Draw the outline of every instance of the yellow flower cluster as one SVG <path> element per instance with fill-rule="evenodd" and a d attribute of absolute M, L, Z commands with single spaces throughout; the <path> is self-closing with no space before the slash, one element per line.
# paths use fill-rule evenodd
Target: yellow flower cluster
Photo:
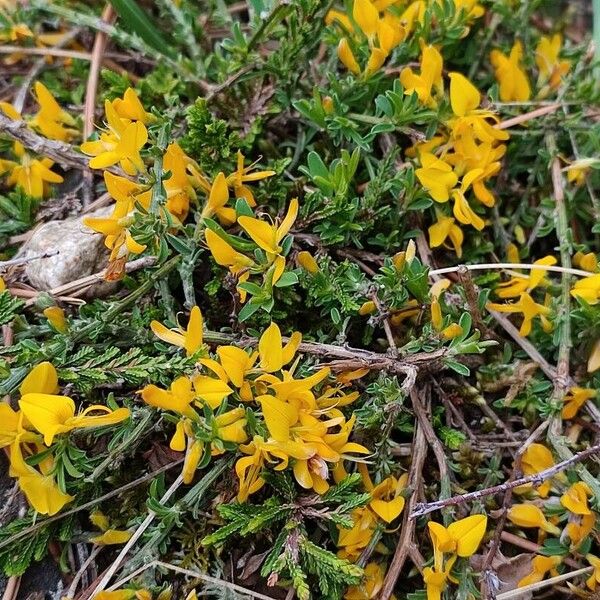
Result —
<path fill-rule="evenodd" d="M 197 363 L 199 369 L 206 368 L 211 374 L 198 373 L 190 377 L 179 377 L 165 390 L 149 384 L 140 392 L 146 404 L 174 413 L 178 421 L 170 445 L 173 450 L 186 452 L 183 470 L 183 482 L 190 483 L 199 464 L 226 450 L 236 448 L 245 455 L 237 461 L 236 470 L 240 482 L 238 500 L 243 502 L 265 484 L 260 472 L 268 465 L 278 471 L 286 469 L 293 458 L 293 475 L 301 487 L 323 493 L 329 488 L 330 469 L 336 481 L 344 476 L 343 460 L 350 459 L 349 453 L 367 454 L 369 450 L 349 440 L 356 417 L 346 420 L 340 408 L 357 399 L 358 393 L 344 393 L 342 385 L 322 385 L 329 375 L 329 368 L 321 369 L 309 377 L 295 378 L 296 362 L 292 367 L 284 368 L 293 361 L 302 336 L 295 332 L 284 345 L 279 327 L 273 322 L 260 337 L 257 350 L 250 353 L 236 346 L 222 345 L 216 349 L 216 358 L 209 357 L 203 349 L 202 317 L 199 307 L 193 307 L 187 329 L 170 330 L 158 322 L 151 323 L 154 333 L 162 340 L 185 349 L 188 356 L 204 354 Z M 244 404 L 260 407 L 264 423 L 250 435 L 247 429 L 246 409 Z M 237 399 L 239 405 L 225 409 Z M 317 387 L 321 389 L 317 395 L 313 389 Z"/>
<path fill-rule="evenodd" d="M 8 174 L 7 185 L 21 189 L 28 195 L 34 198 L 41 198 L 47 195 L 50 183 L 62 183 L 63 177 L 52 171 L 53 161 L 47 158 L 38 159 L 31 155 L 20 142 L 14 141 L 12 151 L 17 160 L 0 159 L 0 175 Z M 49 139 L 63 141 L 71 140 L 78 132 L 74 128 L 76 124 L 73 118 L 61 108 L 47 88 L 40 82 L 36 82 L 34 86 L 34 93 L 40 109 L 26 120 L 28 127 L 38 132 Z M 6 102 L 0 102 L 0 111 L 11 119 L 19 121 L 24 119 L 20 113 L 10 104 Z"/>
<path fill-rule="evenodd" d="M 244 156 L 238 151 L 237 169 L 227 176 L 219 172 L 212 184 L 202 173 L 198 164 L 183 151 L 176 141 L 168 145 L 163 156 L 163 170 L 171 175 L 162 181 L 167 198 L 165 206 L 169 223 L 178 226 L 186 220 L 192 203 L 197 201 L 197 192 L 201 191 L 208 197 L 201 214 L 204 219 L 215 215 L 224 226 L 236 221 L 235 210 L 227 205 L 230 198 L 229 189 L 233 190 L 235 197 L 244 198 L 251 207 L 256 205 L 251 189 L 245 184 L 272 176 L 274 171 L 253 171 L 254 165 L 244 166 Z M 83 142 L 81 150 L 92 157 L 88 165 L 95 169 L 105 169 L 118 163 L 129 177 L 147 172 L 141 152 L 148 139 L 148 133 L 146 125 L 154 121 L 154 116 L 146 112 L 135 91 L 129 87 L 121 98 L 105 102 L 106 128 L 97 140 Z M 87 218 L 83 221 L 88 227 L 106 236 L 105 244 L 111 252 L 108 278 L 116 280 L 120 277 L 129 254 L 141 254 L 147 246 L 138 242 L 132 236 L 129 230 L 135 219 L 137 209 L 148 211 L 151 203 L 151 187 L 104 170 L 104 179 L 108 193 L 116 201 L 112 214 L 105 218 Z"/>
<path fill-rule="evenodd" d="M 521 42 L 516 40 L 508 55 L 496 49 L 491 52 L 490 61 L 495 70 L 495 77 L 499 85 L 499 95 L 502 102 L 525 102 L 531 99 L 532 93 L 531 86 L 526 72 L 521 64 L 524 50 Z M 541 36 L 535 51 L 535 61 L 538 68 L 538 97 L 543 98 L 551 91 L 557 89 L 561 84 L 564 76 L 569 72 L 570 62 L 559 58 L 562 46 L 562 37 L 559 33 L 552 36 Z"/>
<path fill-rule="evenodd" d="M 9 474 L 17 479 L 20 488 L 33 508 L 41 514 L 53 515 L 62 509 L 64 505 L 74 499 L 57 484 L 53 474 L 55 470 L 55 460 L 52 453 L 44 453 L 44 458 L 37 463 L 37 468 L 29 464 L 26 459 L 30 456 L 36 455 L 51 447 L 56 437 L 76 429 L 85 429 L 117 424 L 129 418 L 130 411 L 124 407 L 114 410 L 102 405 L 93 405 L 76 415 L 75 404 L 71 398 L 56 394 L 59 390 L 57 372 L 50 362 L 43 362 L 33 369 L 20 386 L 19 410 L 15 411 L 6 403 L 0 404 L 0 414 L 2 422 L 0 433 L 0 447 L 9 448 L 10 468 Z"/>
<path fill-rule="evenodd" d="M 223 232 L 219 233 L 209 228 L 205 233 L 205 240 L 217 264 L 228 267 L 230 272 L 238 281 L 237 290 L 240 296 L 240 302 L 245 303 L 247 296 L 247 291 L 243 286 L 249 279 L 251 274 L 264 274 L 264 285 L 269 288 L 277 284 L 284 272 L 286 263 L 286 259 L 283 253 L 282 242 L 289 232 L 297 217 L 299 205 L 298 200 L 294 198 L 290 203 L 287 213 L 281 222 L 269 223 L 251 216 L 239 216 L 237 222 L 243 230 L 264 254 L 266 260 L 260 261 L 236 250 L 233 246 L 235 239 Z M 212 198 L 217 195 L 211 191 L 208 203 L 203 216 L 211 215 L 211 211 L 216 212 L 217 201 Z M 217 183 L 218 177 L 213 185 L 213 191 Z M 226 181 L 222 178 L 224 187 Z"/>
<path fill-rule="evenodd" d="M 450 241 L 458 257 L 462 254 L 463 234 L 458 224 L 471 225 L 478 230 L 484 229 L 485 222 L 473 208 L 466 195 L 471 189 L 476 200 L 488 208 L 495 205 L 494 195 L 486 186 L 486 182 L 498 173 L 501 167 L 500 160 L 507 149 L 502 142 L 508 139 L 507 133 L 492 126 L 498 120 L 494 113 L 480 108 L 480 93 L 466 77 L 456 72 L 451 72 L 449 93 L 452 115 L 445 123 L 443 128 L 431 139 L 408 150 L 407 154 L 418 159 L 420 166 L 416 171 L 418 180 L 434 201 L 440 205 L 436 210 L 436 223 L 429 228 L 430 247 L 436 248 Z M 443 68 L 443 59 L 436 47 L 423 45 L 420 73 L 416 73 L 410 68 L 404 69 L 399 76 L 407 94 L 416 93 L 421 103 L 429 107 L 438 105 L 444 95 Z M 452 217 L 443 211 L 442 205 L 453 201 Z"/>
<path fill-rule="evenodd" d="M 354 0 L 351 14 L 335 9 L 329 11 L 326 17 L 327 25 L 334 23 L 342 30 L 343 35 L 340 39 L 337 50 L 339 59 L 349 71 L 358 76 L 367 78 L 379 71 L 392 51 L 409 37 L 414 30 L 417 23 L 423 24 L 428 7 L 436 3 L 441 4 L 442 0 L 418 0 L 407 3 L 402 0 Z M 457 16 L 465 16 L 467 22 L 483 15 L 484 9 L 474 0 L 452 0 Z M 468 28 L 464 28 L 464 35 L 468 34 Z M 362 53 L 366 56 L 365 61 L 361 60 Z M 365 52 L 365 41 L 368 52 Z"/>
<path fill-rule="evenodd" d="M 508 520 L 519 528 L 538 530 L 538 540 L 541 544 L 548 535 L 557 536 L 564 543 L 568 539 L 572 550 L 578 549 L 593 531 L 596 525 L 596 516 L 589 506 L 589 502 L 592 492 L 586 483 L 580 481 L 570 484 L 565 475 L 560 472 L 533 488 L 530 483 L 515 489 L 516 494 L 529 496 L 530 501 L 512 505 L 507 514 Z M 521 465 L 524 474 L 530 476 L 550 468 L 555 464 L 551 451 L 542 444 L 534 443 L 529 446 L 522 456 Z M 553 575 L 557 574 L 556 569 L 561 562 L 561 557 L 553 556 L 549 557 L 537 556 L 532 560 L 532 571 L 517 583 L 521 587 L 541 581 L 549 572 Z M 552 493 L 556 495 L 548 502 L 547 507 L 552 506 L 552 516 L 546 517 L 544 511 L 545 505 L 534 496 L 545 499 Z M 589 554 L 588 558 L 593 566 L 600 567 L 600 560 Z M 589 589 L 595 589 L 595 575 L 588 580 Z M 558 525 L 566 516 L 566 524 L 562 530 Z M 564 512 L 562 517 L 556 510 L 557 504 Z"/>
<path fill-rule="evenodd" d="M 487 526 L 487 519 L 485 515 L 477 514 L 455 521 L 447 527 L 433 521 L 428 522 L 428 527 L 434 551 L 434 566 L 423 568 L 423 578 L 426 585 L 428 600 L 439 600 L 449 581 L 459 583 L 457 579 L 451 575 L 451 570 L 458 557 L 470 557 L 475 553 L 485 534 Z"/>

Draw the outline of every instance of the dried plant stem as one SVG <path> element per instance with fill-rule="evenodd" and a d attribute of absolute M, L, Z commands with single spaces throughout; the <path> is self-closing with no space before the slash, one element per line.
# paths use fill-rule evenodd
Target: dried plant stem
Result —
<path fill-rule="evenodd" d="M 503 492 L 527 484 L 532 484 L 537 485 L 576 464 L 596 454 L 600 453 L 600 443 L 580 452 L 565 460 L 549 468 L 538 473 L 503 483 L 498 485 L 461 495 L 459 495 L 429 503 L 422 503 L 417 505 L 410 515 L 410 519 L 415 519 L 420 516 L 422 516 L 449 506 L 453 506 L 473 501 L 491 495 Z"/>
<path fill-rule="evenodd" d="M 411 552 L 416 523 L 410 516 L 416 505 L 417 496 L 421 484 L 422 472 L 427 453 L 427 442 L 425 432 L 417 420 L 413 439 L 412 458 L 408 480 L 408 486 L 412 491 L 405 506 L 400 537 L 397 543 L 394 555 L 387 571 L 378 600 L 389 600 L 393 594 L 394 588 L 406 561 Z"/>
<path fill-rule="evenodd" d="M 520 124 L 542 116 L 556 112 L 561 106 L 558 102 L 550 105 L 544 106 L 533 111 L 508 119 L 497 124 L 494 128 L 503 130 Z"/>
<path fill-rule="evenodd" d="M 127 491 L 145 483 L 153 479 L 160 474 L 180 465 L 184 459 L 182 458 L 161 467 L 134 480 L 120 487 L 81 505 L 48 518 L 40 519 L 33 525 L 24 529 L 7 539 L 0 541 L 0 549 L 15 543 L 20 539 L 26 537 L 49 524 L 82 511 L 90 509 L 105 501 L 115 497 Z"/>
<path fill-rule="evenodd" d="M 14 140 L 19 142 L 26 148 L 40 155 L 47 157 L 64 166 L 84 170 L 88 170 L 88 158 L 84 155 L 74 151 L 73 146 L 67 143 L 48 139 L 37 134 L 29 129 L 25 121 L 21 120 L 13 120 L 1 113 L 0 114 L 0 132 L 6 134 Z M 118 175 L 123 175 L 122 170 L 114 167 L 110 167 L 106 170 Z"/>
<path fill-rule="evenodd" d="M 480 264 L 465 264 L 437 269 L 432 270 L 428 273 L 430 277 L 451 273 L 457 273 L 463 270 L 473 271 L 480 270 L 513 270 L 517 269 L 530 270 L 539 270 L 588 277 L 594 274 L 580 269 L 575 269 L 568 266 L 546 265 L 522 263 L 482 263 Z"/>
<path fill-rule="evenodd" d="M 508 600 L 514 598 L 520 598 L 534 591 L 545 588 L 581 575 L 592 573 L 593 567 L 589 567 L 586 567 L 545 580 L 502 593 L 496 596 L 496 600 Z"/>
<path fill-rule="evenodd" d="M 20 586 L 21 582 L 21 576 L 12 576 L 8 578 L 6 583 L 6 587 L 2 596 L 2 600 L 15 600 L 18 596 Z"/>
<path fill-rule="evenodd" d="M 117 589 L 135 577 L 149 569 L 156 568 L 161 568 L 202 580 L 208 583 L 228 589 L 259 600 L 275 600 L 273 597 L 265 595 L 224 580 L 222 580 L 194 570 L 182 568 L 162 561 L 155 560 L 139 568 L 116 583 L 107 590 L 110 591 Z"/>
<path fill-rule="evenodd" d="M 127 556 L 129 552 L 139 539 L 152 523 L 157 514 L 154 511 L 150 510 L 146 518 L 138 528 L 122 549 L 119 554 L 105 573 L 94 591 L 95 595 L 104 590 Z M 182 475 L 179 475 L 160 500 L 160 504 L 164 505 L 179 488 L 183 482 Z"/>

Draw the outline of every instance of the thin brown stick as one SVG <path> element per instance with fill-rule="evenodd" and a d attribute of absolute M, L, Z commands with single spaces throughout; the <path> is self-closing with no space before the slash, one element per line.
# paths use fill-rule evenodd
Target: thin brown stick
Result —
<path fill-rule="evenodd" d="M 12 576 L 7 579 L 6 587 L 2 596 L 2 600 L 15 600 L 17 599 L 21 582 L 21 576 Z"/>
<path fill-rule="evenodd" d="M 25 121 L 21 120 L 14 120 L 0 113 L 0 132 L 4 133 L 13 139 L 19 142 L 28 149 L 40 155 L 47 157 L 64 166 L 84 170 L 88 169 L 88 158 L 84 155 L 74 151 L 71 145 L 60 141 L 50 140 L 37 134 L 29 129 Z M 110 167 L 106 170 L 118 175 L 123 175 L 122 170 L 114 167 Z"/>
<path fill-rule="evenodd" d="M 181 458 L 142 476 L 120 487 L 90 501 L 74 508 L 45 519 L 39 519 L 37 523 L 22 530 L 7 539 L 0 541 L 0 548 L 4 548 L 29 535 L 51 523 L 93 507 L 101 503 L 149 481 L 158 475 L 175 467 L 183 463 L 184 459 Z"/>
<path fill-rule="evenodd" d="M 509 490 L 527 484 L 532 484 L 537 485 L 587 458 L 600 452 L 600 443 L 580 452 L 568 459 L 556 464 L 549 468 L 538 473 L 503 483 L 498 485 L 461 495 L 459 495 L 429 503 L 422 503 L 417 505 L 409 517 L 413 519 L 430 513 L 445 507 L 457 505 L 473 501 L 491 495 Z"/>
<path fill-rule="evenodd" d="M 44 295 L 48 294 L 55 297 L 64 296 L 85 290 L 95 283 L 103 282 L 107 269 L 105 269 L 96 273 L 62 285 L 43 292 Z M 138 270 L 152 266 L 156 263 L 156 258 L 152 256 L 147 256 L 127 263 L 124 268 L 126 273 L 130 273 Z M 27 301 L 26 305 L 29 306 L 33 305 L 37 299 L 37 296 Z"/>
<path fill-rule="evenodd" d="M 413 442 L 412 454 L 413 458 L 409 471 L 408 486 L 412 491 L 405 508 L 400 537 L 396 546 L 395 552 L 385 577 L 382 589 L 379 596 L 379 600 L 389 600 L 393 594 L 394 588 L 406 561 L 409 555 L 416 525 L 415 520 L 410 518 L 410 514 L 416 505 L 417 494 L 421 480 L 423 467 L 427 453 L 427 441 L 423 429 L 417 420 Z"/>
<path fill-rule="evenodd" d="M 419 392 L 413 388 L 410 393 L 410 397 L 413 410 L 419 424 L 422 429 L 428 444 L 434 452 L 440 475 L 440 494 L 442 498 L 448 498 L 451 492 L 450 479 L 450 472 L 447 465 L 446 456 L 443 447 L 436 434 L 431 422 L 431 417 L 427 413 L 419 397 Z"/>
<path fill-rule="evenodd" d="M 100 68 L 107 43 L 108 38 L 105 32 L 97 31 L 95 37 L 86 87 L 83 118 L 83 139 L 87 140 L 94 130 L 94 120 L 96 99 Z M 84 179 L 83 194 L 83 207 L 89 206 L 92 198 L 93 178 L 93 174 L 90 168 L 83 172 Z M 105 7 L 100 19 L 106 23 L 111 24 L 114 19 L 115 15 L 112 5 L 109 2 Z"/>
<path fill-rule="evenodd" d="M 539 117 L 556 112 L 561 106 L 558 102 L 557 103 L 542 107 L 527 113 L 506 120 L 499 123 L 494 127 L 497 129 L 507 129 Z"/>

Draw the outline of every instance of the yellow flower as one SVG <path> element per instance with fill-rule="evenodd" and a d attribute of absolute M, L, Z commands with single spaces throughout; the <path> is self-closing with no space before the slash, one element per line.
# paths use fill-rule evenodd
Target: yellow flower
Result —
<path fill-rule="evenodd" d="M 277 173 L 272 170 L 258 171 L 252 172 L 257 162 L 251 164 L 247 167 L 244 167 L 244 156 L 238 149 L 237 158 L 237 170 L 226 178 L 226 182 L 229 187 L 232 187 L 236 198 L 244 198 L 251 207 L 255 207 L 256 203 L 252 190 L 244 183 L 258 181 L 272 176 Z"/>
<path fill-rule="evenodd" d="M 148 405 L 165 410 L 170 410 L 192 419 L 197 418 L 197 414 L 191 406 L 192 401 L 196 398 L 196 394 L 193 389 L 192 382 L 188 377 L 183 376 L 176 379 L 172 382 L 169 390 L 164 390 L 152 384 L 145 386 L 140 392 L 143 399 Z"/>
<path fill-rule="evenodd" d="M 500 283 L 497 287 L 496 291 L 496 295 L 501 298 L 514 298 L 519 296 L 524 292 L 529 292 L 541 285 L 547 285 L 548 282 L 545 269 L 532 269 L 526 274 L 519 274 L 507 282 Z M 555 257 L 549 255 L 533 262 L 534 265 L 550 266 L 558 263 Z M 517 253 L 516 262 L 519 262 Z"/>
<path fill-rule="evenodd" d="M 542 581 L 549 571 L 554 576 L 558 575 L 556 568 L 561 562 L 562 560 L 560 556 L 535 556 L 532 561 L 532 572 L 523 578 L 518 582 L 517 587 L 523 587 Z"/>
<path fill-rule="evenodd" d="M 10 170 L 10 174 L 7 180 L 8 185 L 22 189 L 26 194 L 34 198 L 42 198 L 48 190 L 48 183 L 61 183 L 64 178 L 52 171 L 53 161 L 47 158 L 39 159 L 34 159 L 24 148 L 19 142 L 15 142 L 13 146 L 13 151 L 19 162 L 8 160 L 0 160 L 0 174 Z"/>
<path fill-rule="evenodd" d="M 163 157 L 163 169 L 171 173 L 170 177 L 162 181 L 167 195 L 166 208 L 171 215 L 181 222 L 185 220 L 189 211 L 190 200 L 196 198 L 196 194 L 187 172 L 187 168 L 191 161 L 176 142 L 172 142 L 167 148 Z"/>
<path fill-rule="evenodd" d="M 364 572 L 364 578 L 362 583 L 358 585 L 349 587 L 344 596 L 344 600 L 371 600 L 376 598 L 383 586 L 385 571 L 384 567 L 377 563 L 371 562 L 366 565 Z"/>
<path fill-rule="evenodd" d="M 571 295 L 576 298 L 580 298 L 589 304 L 594 305 L 600 301 L 600 274 L 595 274 L 587 277 L 584 277 L 576 281 L 571 290 Z"/>
<path fill-rule="evenodd" d="M 408 95 L 416 93 L 421 103 L 428 106 L 436 106 L 436 102 L 432 95 L 432 90 L 434 87 L 439 95 L 443 94 L 443 82 L 442 78 L 443 62 L 443 58 L 437 49 L 432 45 L 422 47 L 421 64 L 421 71 L 420 75 L 416 75 L 410 67 L 404 68 L 400 74 L 400 81 L 405 90 L 404 93 Z"/>
<path fill-rule="evenodd" d="M 117 98 L 111 103 L 117 115 L 122 119 L 130 121 L 139 121 L 145 124 L 148 124 L 156 120 L 154 116 L 146 111 L 141 103 L 137 94 L 134 89 L 128 88 L 124 93 L 123 98 Z"/>
<path fill-rule="evenodd" d="M 595 591 L 598 583 L 600 583 L 600 558 L 590 553 L 586 555 L 586 559 L 594 569 L 591 575 L 586 581 L 586 585 L 593 591 Z"/>
<path fill-rule="evenodd" d="M 578 251 L 575 254 L 572 259 L 573 265 L 581 269 L 586 270 L 592 273 L 598 271 L 598 264 L 596 255 L 593 251 L 586 254 Z"/>
<path fill-rule="evenodd" d="M 41 108 L 29 122 L 29 126 L 40 131 L 41 134 L 48 138 L 63 141 L 69 141 L 77 132 L 76 130 L 65 128 L 65 124 L 73 128 L 76 124 L 75 120 L 65 111 L 60 106 L 56 101 L 50 92 L 39 80 L 34 86 L 36 99 Z"/>
<path fill-rule="evenodd" d="M 203 342 L 203 319 L 201 311 L 198 306 L 193 306 L 190 312 L 190 316 L 187 327 L 184 329 L 180 326 L 176 329 L 169 329 L 159 322 L 155 320 L 152 321 L 150 326 L 154 334 L 160 339 L 168 343 L 185 349 L 187 356 L 191 356 L 197 352 L 202 346 Z"/>
<path fill-rule="evenodd" d="M 298 211 L 298 201 L 295 197 L 291 202 L 285 217 L 279 225 L 275 224 L 269 224 L 256 218 L 245 216 L 240 216 L 237 221 L 255 243 L 269 255 L 274 257 L 279 254 L 282 250 L 280 243 L 290 230 L 296 219 Z"/>
<path fill-rule="evenodd" d="M 567 74 L 570 68 L 570 61 L 564 60 L 560 61 L 559 56 L 562 44 L 562 36 L 558 33 L 551 36 L 541 36 L 535 52 L 535 59 L 539 72 L 539 84 L 548 83 L 551 89 L 556 89 L 560 86 L 563 76 Z"/>
<path fill-rule="evenodd" d="M 549 468 L 555 464 L 552 454 L 548 448 L 541 444 L 533 443 L 526 450 L 523 454 L 521 460 L 521 468 L 525 476 L 533 475 Z M 550 480 L 546 480 L 539 485 L 536 490 L 540 497 L 544 498 L 547 497 L 550 490 L 551 484 Z M 530 488 L 532 484 L 528 484 L 514 489 L 518 493 L 523 492 Z"/>
<path fill-rule="evenodd" d="M 369 544 L 376 528 L 378 519 L 370 509 L 364 507 L 352 511 L 351 516 L 353 525 L 350 529 L 338 528 L 338 557 L 346 559 L 355 562 L 363 551 Z"/>
<path fill-rule="evenodd" d="M 561 496 L 560 501 L 565 508 L 576 515 L 588 515 L 592 514 L 588 505 L 588 496 L 593 495 L 588 485 L 584 482 L 580 481 L 570 486 L 566 492 Z"/>
<path fill-rule="evenodd" d="M 483 219 L 476 214 L 471 207 L 465 197 L 465 193 L 471 185 L 482 173 L 482 169 L 474 169 L 465 174 L 463 177 L 460 188 L 453 190 L 452 197 L 454 201 L 453 212 L 455 218 L 462 224 L 470 224 L 480 232 L 485 226 Z"/>
<path fill-rule="evenodd" d="M 521 42 L 517 41 L 513 46 L 510 52 L 509 56 L 504 55 L 500 50 L 492 50 L 490 57 L 491 62 L 495 69 L 495 77 L 499 84 L 499 91 L 500 99 L 504 102 L 509 102 L 513 101 L 524 102 L 529 100 L 531 96 L 531 88 L 526 74 L 520 64 L 523 54 L 523 48 Z"/>
<path fill-rule="evenodd" d="M 317 274 L 320 270 L 318 264 L 313 256 L 309 252 L 305 251 L 300 251 L 296 257 L 299 265 L 310 274 Z"/>
<path fill-rule="evenodd" d="M 135 209 L 136 204 L 140 204 L 146 210 L 149 208 L 151 200 L 151 190 L 147 186 L 143 186 L 127 178 L 115 175 L 108 171 L 104 171 L 103 176 L 107 191 L 117 205 L 126 206 L 125 215 Z"/>
<path fill-rule="evenodd" d="M 568 536 L 572 544 L 576 549 L 590 534 L 594 530 L 596 521 L 595 514 L 591 513 L 592 514 L 580 516 L 572 514 L 569 515 L 569 521 L 565 528 Z"/>
<path fill-rule="evenodd" d="M 87 141 L 81 144 L 81 152 L 93 157 L 89 162 L 90 169 L 103 169 L 118 163 L 127 174 L 132 176 L 145 169 L 144 164 L 140 155 L 140 151 L 147 142 L 148 134 L 145 125 L 140 121 L 132 121 L 121 119 L 111 103 L 106 99 L 105 106 L 105 111 L 108 129 L 100 134 L 100 139 L 95 141 Z"/>
<path fill-rule="evenodd" d="M 405 505 L 405 499 L 400 493 L 405 489 L 409 475 L 405 474 L 398 478 L 390 475 L 375 487 L 372 482 L 365 464 L 359 462 L 358 469 L 361 474 L 365 488 L 371 495 L 371 500 L 368 505 L 371 510 L 382 520 L 388 524 L 395 520 L 402 512 Z"/>
<path fill-rule="evenodd" d="M 272 323 L 264 332 L 259 340 L 258 348 L 260 359 L 260 366 L 262 370 L 268 373 L 273 373 L 279 371 L 292 360 L 301 342 L 302 337 L 299 332 L 294 332 L 287 343 L 283 346 L 281 332 L 276 323 Z"/>
<path fill-rule="evenodd" d="M 23 457 L 19 437 L 17 437 L 10 450 L 10 475 L 18 478 L 19 487 L 26 497 L 30 505 L 39 513 L 51 516 L 57 513 L 68 503 L 74 499 L 74 497 L 62 491 L 50 474 L 41 472 L 26 463 Z"/>
<path fill-rule="evenodd" d="M 113 529 L 109 527 L 109 521 L 107 517 L 99 511 L 94 511 L 90 516 L 91 522 L 104 532 L 100 535 L 90 538 L 90 542 L 99 545 L 109 545 L 122 544 L 128 541 L 132 537 L 132 532 Z"/>
<path fill-rule="evenodd" d="M 575 417 L 583 404 L 588 400 L 596 397 L 596 391 L 592 389 L 587 389 L 575 386 L 570 389 L 568 394 L 563 398 L 564 406 L 562 410 L 562 419 L 571 419 Z"/>
<path fill-rule="evenodd" d="M 206 218 L 216 214 L 220 222 L 224 225 L 230 225 L 235 222 L 236 216 L 235 208 L 225 206 L 229 199 L 229 192 L 227 182 L 223 172 L 219 172 L 216 177 L 212 185 L 208 199 L 202 211 L 201 217 Z"/>
<path fill-rule="evenodd" d="M 533 319 L 537 316 L 543 317 L 551 314 L 551 310 L 547 306 L 541 305 L 535 302 L 528 293 L 522 293 L 518 301 L 513 303 L 507 304 L 488 303 L 487 308 L 494 311 L 510 313 L 523 313 L 523 321 L 519 332 L 521 336 L 527 336 L 531 331 Z"/>
<path fill-rule="evenodd" d="M 84 224 L 91 229 L 106 236 L 104 242 L 106 247 L 111 250 L 109 261 L 112 262 L 120 260 L 124 262 L 128 253 L 137 254 L 141 253 L 146 249 L 146 245 L 138 243 L 131 235 L 128 228 L 134 222 L 134 215 L 129 210 L 128 206 L 124 203 L 116 203 L 113 212 L 109 217 L 101 218 L 88 217 L 83 219 Z"/>
<path fill-rule="evenodd" d="M 68 323 L 65 317 L 64 311 L 60 307 L 55 306 L 44 309 L 43 313 L 54 328 L 61 333 L 66 333 L 68 330 Z"/>
<path fill-rule="evenodd" d="M 119 423 L 131 416 L 128 408 L 120 408 L 114 411 L 104 405 L 91 405 L 76 416 L 74 401 L 69 397 L 35 392 L 23 395 L 19 402 L 19 407 L 32 426 L 44 436 L 44 443 L 49 447 L 53 442 L 54 438 L 57 434 L 69 432 L 75 429 L 100 427 Z M 98 412 L 103 414 L 89 415 L 94 412 Z"/>
<path fill-rule="evenodd" d="M 442 203 L 449 201 L 451 191 L 458 182 L 458 178 L 449 164 L 430 153 L 425 152 L 420 155 L 421 168 L 416 169 L 416 175 L 419 181 L 429 193 L 434 201 Z"/>
<path fill-rule="evenodd" d="M 447 527 L 433 521 L 428 521 L 428 527 L 434 550 L 434 563 L 436 571 L 441 571 L 442 559 L 442 554 L 449 553 L 461 557 L 470 557 L 475 553 L 481 542 L 486 531 L 487 525 L 487 515 L 477 514 L 459 520 L 452 523 Z"/>
<path fill-rule="evenodd" d="M 507 514 L 508 519 L 517 526 L 525 528 L 539 528 L 553 535 L 560 535 L 560 529 L 548 521 L 539 507 L 533 504 L 525 504 L 515 505 L 511 506 Z"/>
<path fill-rule="evenodd" d="M 449 237 L 456 254 L 459 259 L 462 255 L 462 244 L 464 239 L 464 235 L 460 227 L 456 223 L 454 218 L 442 215 L 441 213 L 436 213 L 437 222 L 432 225 L 428 228 L 429 236 L 429 244 L 431 248 L 436 248 L 443 245 Z"/>

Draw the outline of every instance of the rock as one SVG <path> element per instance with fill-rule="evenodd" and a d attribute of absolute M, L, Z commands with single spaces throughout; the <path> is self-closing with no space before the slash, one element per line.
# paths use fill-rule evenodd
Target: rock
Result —
<path fill-rule="evenodd" d="M 22 246 L 19 256 L 27 258 L 57 251 L 58 254 L 26 263 L 25 274 L 32 286 L 39 290 L 49 290 L 100 271 L 107 266 L 108 252 L 104 244 L 104 236 L 89 229 L 83 223 L 83 217 L 58 221 L 52 221 L 44 224 L 37 228 L 30 239 Z M 93 296 L 105 294 L 114 289 L 114 285 L 101 283 L 94 291 Z M 84 217 L 105 217 L 111 213 L 113 207 L 105 207 L 87 215 Z"/>

